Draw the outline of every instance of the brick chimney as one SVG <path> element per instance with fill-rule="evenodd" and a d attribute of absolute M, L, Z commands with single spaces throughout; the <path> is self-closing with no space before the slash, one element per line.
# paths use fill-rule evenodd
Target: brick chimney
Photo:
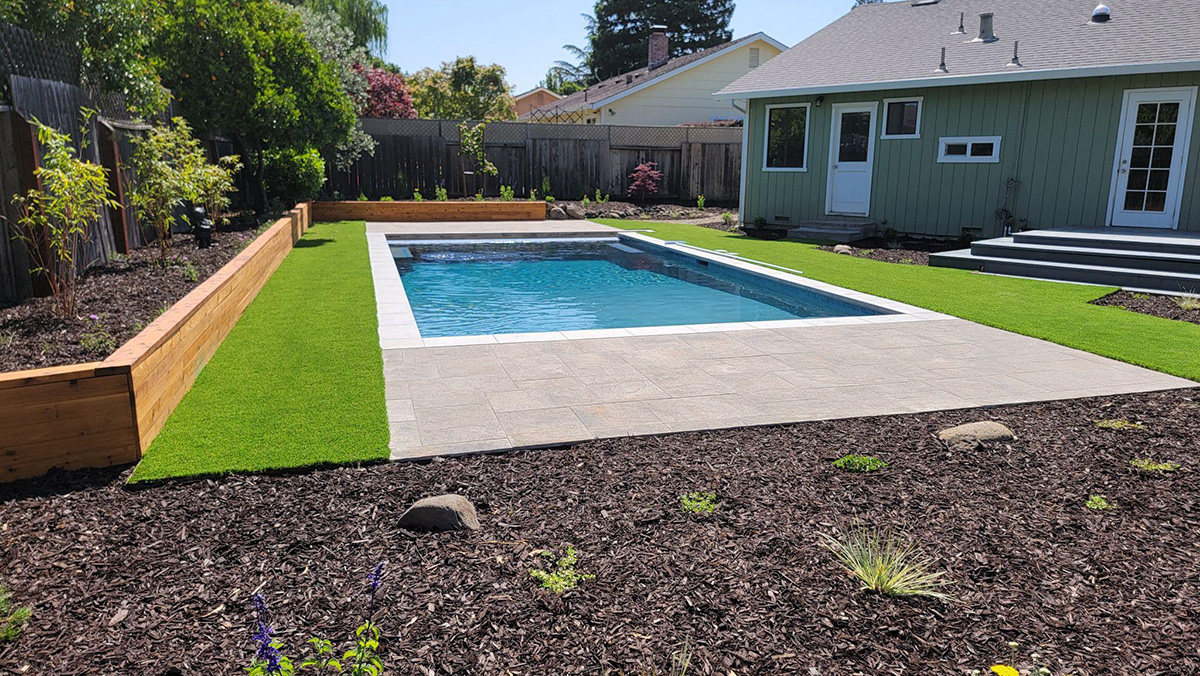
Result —
<path fill-rule="evenodd" d="M 649 46 L 648 69 L 653 70 L 664 65 L 669 59 L 669 39 L 667 35 L 667 27 L 663 25 L 656 25 L 651 27 L 652 32 L 649 41 Z"/>

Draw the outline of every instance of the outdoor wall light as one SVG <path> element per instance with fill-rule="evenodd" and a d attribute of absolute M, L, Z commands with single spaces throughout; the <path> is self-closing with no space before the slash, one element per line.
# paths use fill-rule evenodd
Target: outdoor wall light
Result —
<path fill-rule="evenodd" d="M 825 99 L 824 95 L 819 95 L 816 99 L 816 105 L 817 107 L 821 107 Z"/>

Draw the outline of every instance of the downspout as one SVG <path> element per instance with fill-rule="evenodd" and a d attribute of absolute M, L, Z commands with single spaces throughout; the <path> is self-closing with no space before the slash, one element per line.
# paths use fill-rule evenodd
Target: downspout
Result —
<path fill-rule="evenodd" d="M 745 224 L 745 209 L 749 170 L 748 163 L 749 134 L 750 118 L 748 111 L 750 107 L 749 99 L 746 100 L 744 108 L 739 105 L 739 101 L 735 99 L 731 102 L 734 109 L 743 113 L 741 161 L 741 173 L 739 193 L 738 221 L 739 225 Z"/>

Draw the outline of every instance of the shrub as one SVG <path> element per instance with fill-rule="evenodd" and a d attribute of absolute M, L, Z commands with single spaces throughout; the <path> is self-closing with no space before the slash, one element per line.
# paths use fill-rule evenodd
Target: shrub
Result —
<path fill-rule="evenodd" d="M 201 175 L 207 165 L 203 147 L 193 135 L 190 126 L 181 118 L 175 118 L 170 124 L 152 128 L 143 136 L 135 138 L 134 149 L 130 164 L 138 177 L 131 190 L 131 200 L 137 209 L 140 218 L 155 228 L 159 247 L 160 263 L 165 269 L 167 263 L 166 254 L 167 240 L 176 221 L 175 211 L 189 201 L 199 201 L 202 197 Z"/>
<path fill-rule="evenodd" d="M 591 202 L 590 198 L 585 194 L 582 198 L 581 202 L 582 208 L 586 209 L 590 206 Z"/>
<path fill-rule="evenodd" d="M 1144 424 L 1123 419 L 1103 419 L 1094 421 L 1097 427 L 1102 429 L 1119 430 L 1144 430 L 1148 427 Z"/>
<path fill-rule="evenodd" d="M 706 203 L 706 199 L 704 195 L 700 195 L 697 199 L 697 207 L 700 209 L 705 209 Z"/>
<path fill-rule="evenodd" d="M 602 195 L 600 189 L 596 189 L 595 194 L 595 202 L 600 205 L 605 205 L 609 203 L 610 199 L 610 195 Z"/>
<path fill-rule="evenodd" d="M 548 175 L 543 175 L 541 185 L 541 193 L 547 201 L 554 201 L 552 197 L 552 190 L 550 178 Z"/>
<path fill-rule="evenodd" d="M 834 467 L 847 472 L 856 473 L 865 473 L 875 471 L 886 467 L 888 463 L 876 457 L 853 454 L 849 454 L 838 459 L 833 462 Z"/>
<path fill-rule="evenodd" d="M 369 199 L 364 193 L 360 193 L 360 194 L 356 200 L 362 202 L 369 201 Z"/>
<path fill-rule="evenodd" d="M 234 185 L 234 176 L 244 168 L 237 155 L 220 157 L 216 164 L 205 163 L 197 168 L 194 181 L 197 201 L 204 207 L 209 217 L 215 221 L 226 222 L 225 212 L 231 205 L 230 193 L 237 191 Z"/>
<path fill-rule="evenodd" d="M 500 197 L 500 201 L 510 202 L 515 200 L 515 189 L 511 186 L 501 185 L 499 189 Z"/>
<path fill-rule="evenodd" d="M 498 168 L 487 159 L 484 138 L 486 125 L 481 123 L 473 127 L 464 122 L 459 124 L 460 142 L 460 155 L 473 161 L 476 173 L 481 182 L 480 187 L 481 192 L 486 186 L 487 178 L 498 175 Z M 463 194 L 467 195 L 466 174 L 463 174 Z"/>
<path fill-rule="evenodd" d="M 831 551 L 848 572 L 859 579 L 863 588 L 884 594 L 903 597 L 916 596 L 930 597 L 949 602 L 954 598 L 941 590 L 947 583 L 943 578 L 943 572 L 931 572 L 932 562 L 920 554 L 914 545 L 905 543 L 902 538 L 887 531 L 880 531 L 861 527 L 850 533 L 837 537 L 821 533 L 822 546 Z"/>
<path fill-rule="evenodd" d="M 32 610 L 28 607 L 15 607 L 10 593 L 4 586 L 0 584 L 0 642 L 11 642 L 17 638 L 32 615 Z"/>
<path fill-rule="evenodd" d="M 721 216 L 722 223 L 727 227 L 733 226 L 736 222 L 736 216 L 732 213 L 728 212 L 724 212 Z"/>
<path fill-rule="evenodd" d="M 94 229 L 98 226 L 103 208 L 117 206 L 108 187 L 108 173 L 102 166 L 83 160 L 72 144 L 70 137 L 34 120 L 38 141 L 43 150 L 42 164 L 33 171 L 41 187 L 14 198 L 20 216 L 11 224 L 13 238 L 25 244 L 31 261 L 30 272 L 44 277 L 50 286 L 55 308 L 59 315 L 66 317 L 74 315 L 80 268 L 77 256 L 82 252 Z M 92 111 L 85 111 L 85 124 L 92 115 Z M 90 138 L 85 131 L 81 138 Z"/>
<path fill-rule="evenodd" d="M 575 568 L 578 561 L 578 555 L 574 547 L 568 546 L 564 555 L 560 558 L 549 552 L 542 551 L 540 555 L 547 559 L 555 568 L 551 571 L 536 569 L 531 569 L 530 574 L 538 583 L 541 588 L 560 594 L 577 588 L 582 581 L 594 579 L 594 575 L 578 573 Z"/>
<path fill-rule="evenodd" d="M 286 149 L 266 151 L 264 155 L 264 180 L 269 196 L 289 206 L 299 202 L 315 199 L 320 193 L 325 181 L 325 169 L 324 162 L 318 150 L 312 148 L 303 150 Z"/>
<path fill-rule="evenodd" d="M 1094 495 L 1090 495 L 1086 503 L 1087 508 L 1095 510 L 1108 510 L 1113 509 L 1116 507 L 1107 500 L 1104 495 Z"/>
<path fill-rule="evenodd" d="M 680 495 L 680 500 L 681 506 L 684 511 L 692 514 L 703 515 L 711 514 L 717 508 L 717 497 L 715 493 L 692 492 Z"/>
<path fill-rule="evenodd" d="M 390 202 L 394 201 L 393 197 L 389 195 L 379 197 L 379 201 L 384 202 Z"/>
<path fill-rule="evenodd" d="M 419 190 L 420 189 L 414 189 L 413 194 L 413 200 L 417 202 L 425 201 L 424 199 Z"/>
<path fill-rule="evenodd" d="M 1131 466 L 1142 471 L 1153 472 L 1173 472 L 1178 470 L 1180 465 L 1173 462 L 1166 462 L 1160 463 L 1148 458 L 1138 458 L 1130 461 Z"/>
<path fill-rule="evenodd" d="M 448 201 L 448 192 L 444 186 L 435 187 L 435 201 L 443 202 Z"/>
<path fill-rule="evenodd" d="M 656 169 L 657 164 L 652 162 L 646 162 L 638 165 L 629 177 L 632 181 L 628 191 L 630 197 L 639 197 L 643 199 L 656 195 L 659 190 L 659 183 L 664 175 Z"/>

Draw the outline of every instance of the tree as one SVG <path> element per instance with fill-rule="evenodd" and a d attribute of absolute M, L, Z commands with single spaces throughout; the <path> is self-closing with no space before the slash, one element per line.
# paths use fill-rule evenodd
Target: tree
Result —
<path fill-rule="evenodd" d="M 479 65 L 474 57 L 459 57 L 453 62 L 443 63 L 440 69 L 426 68 L 412 75 L 409 79 L 414 104 L 421 117 L 445 119 L 464 119 L 488 121 L 516 119 L 515 104 L 506 81 L 504 68 L 496 64 L 484 66 Z"/>
<path fill-rule="evenodd" d="M 171 3 L 157 49 L 164 62 L 165 82 L 174 93 L 184 115 L 201 134 L 222 133 L 231 136 L 239 155 L 245 160 L 256 209 L 263 213 L 268 200 L 263 187 L 264 152 L 269 149 L 330 149 L 346 141 L 356 121 L 354 103 L 344 91 L 334 64 L 326 63 L 306 37 L 297 13 L 270 0 L 244 0 L 240 3 L 204 0 L 167 0 Z"/>
<path fill-rule="evenodd" d="M 175 118 L 170 124 L 151 128 L 146 134 L 135 139 L 130 164 L 138 179 L 132 184 L 131 199 L 140 219 L 154 226 L 157 236 L 161 265 L 165 268 L 167 264 L 166 256 L 167 240 L 177 219 L 175 212 L 188 201 L 213 201 L 214 195 L 202 194 L 214 189 L 214 186 L 202 186 L 202 180 L 212 180 L 216 177 L 201 179 L 206 163 L 204 150 L 183 118 Z"/>
<path fill-rule="evenodd" d="M 398 119 L 412 119 L 418 117 L 413 105 L 412 97 L 403 75 L 377 67 L 364 68 L 360 67 L 366 76 L 368 83 L 365 103 L 360 110 L 360 115 L 364 117 Z"/>
<path fill-rule="evenodd" d="M 568 96 L 576 92 L 581 91 L 587 87 L 582 81 L 573 77 L 569 74 L 558 70 L 557 66 L 551 68 L 538 86 L 546 88 L 562 96 Z"/>
<path fill-rule="evenodd" d="M 606 79 L 647 66 L 648 43 L 653 25 L 667 25 L 670 36 L 670 57 L 673 58 L 722 44 L 731 40 L 732 36 L 729 26 L 734 10 L 734 0 L 598 0 L 595 7 L 595 24 L 590 36 L 592 70 L 599 79 Z"/>
<path fill-rule="evenodd" d="M 332 14 L 338 17 L 341 25 L 351 33 L 354 46 L 365 49 L 375 56 L 381 56 L 386 52 L 388 32 L 388 7 L 380 0 L 287 0 L 290 4 L 306 7 L 319 13 Z"/>

